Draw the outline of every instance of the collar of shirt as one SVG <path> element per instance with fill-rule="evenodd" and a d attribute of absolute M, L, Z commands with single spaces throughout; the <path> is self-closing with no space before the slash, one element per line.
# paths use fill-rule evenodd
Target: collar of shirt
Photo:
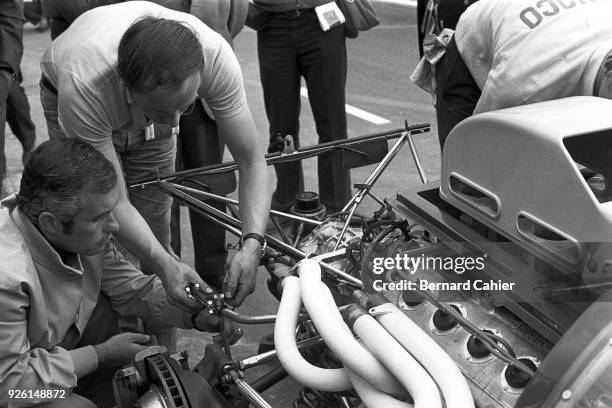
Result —
<path fill-rule="evenodd" d="M 70 275 L 82 275 L 83 267 L 81 261 L 80 256 L 76 255 L 77 262 L 75 266 L 66 265 L 59 254 L 50 244 L 42 234 L 29 220 L 25 220 L 23 214 L 17 209 L 13 207 L 10 211 L 12 220 L 28 242 L 31 255 L 34 261 L 39 264 L 44 265 L 53 273 L 60 273 L 65 274 L 68 270 Z"/>

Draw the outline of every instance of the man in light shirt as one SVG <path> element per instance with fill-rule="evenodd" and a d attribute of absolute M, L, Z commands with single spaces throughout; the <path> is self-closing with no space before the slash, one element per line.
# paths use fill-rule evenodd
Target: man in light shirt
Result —
<path fill-rule="evenodd" d="M 189 313 L 170 305 L 161 282 L 156 275 L 145 275 L 124 259 L 110 241 L 111 235 L 118 233 L 119 225 L 114 210 L 119 200 L 119 180 L 112 164 L 99 152 L 85 142 L 69 138 L 46 141 L 34 151 L 24 170 L 18 195 L 5 200 L 0 211 L 0 252 L 3 256 L 0 271 L 0 407 L 30 406 L 53 401 L 43 390 L 55 391 L 55 403 L 62 407 L 92 406 L 85 396 L 99 402 L 112 400 L 111 374 L 116 367 L 130 362 L 136 353 L 144 348 L 150 337 L 136 333 L 118 333 L 116 315 L 141 318 L 149 324 L 162 327 L 196 328 L 205 331 L 219 331 L 220 319 L 206 311 Z M 26 398 L 11 397 L 11 390 L 40 391 Z M 235 341 L 239 330 L 224 326 L 229 342 Z"/>
<path fill-rule="evenodd" d="M 267 187 L 267 173 L 262 148 L 256 139 L 256 129 L 247 104 L 240 68 L 231 47 L 220 36 L 194 16 L 171 10 L 149 2 L 132 1 L 94 9 L 82 15 L 59 37 L 53 42 L 42 58 L 41 98 L 51 138 L 72 137 L 86 141 L 105 155 L 113 164 L 118 174 L 123 174 L 128 184 L 144 177 L 174 171 L 176 138 L 180 115 L 191 111 L 197 100 L 201 101 L 216 122 L 222 140 L 228 147 L 238 164 L 240 177 L 239 196 L 243 232 L 249 235 L 229 265 L 224 290 L 228 303 L 238 305 L 254 290 L 256 269 L 259 262 L 270 199 Z M 119 200 L 114 213 L 121 228 L 116 235 L 119 242 L 150 269 L 161 277 L 171 300 L 186 307 L 196 306 L 185 296 L 184 287 L 190 282 L 204 284 L 195 272 L 169 254 L 170 236 L 169 222 L 171 199 L 161 191 L 151 188 L 126 190 L 121 182 Z"/>

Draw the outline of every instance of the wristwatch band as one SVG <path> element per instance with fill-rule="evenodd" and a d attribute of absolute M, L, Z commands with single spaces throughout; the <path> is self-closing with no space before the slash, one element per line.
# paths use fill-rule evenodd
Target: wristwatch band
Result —
<path fill-rule="evenodd" d="M 248 239 L 254 239 L 260 243 L 261 247 L 261 252 L 260 257 L 263 257 L 265 254 L 265 250 L 267 246 L 267 243 L 265 239 L 261 234 L 255 233 L 247 233 L 241 237 L 240 243 L 240 247 L 242 247 L 243 243 Z"/>

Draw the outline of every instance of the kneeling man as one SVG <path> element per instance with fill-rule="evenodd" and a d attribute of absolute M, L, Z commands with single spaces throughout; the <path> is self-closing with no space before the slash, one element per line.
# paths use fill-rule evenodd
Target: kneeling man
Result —
<path fill-rule="evenodd" d="M 220 325 L 219 319 L 204 312 L 191 315 L 169 304 L 161 281 L 154 275 L 145 275 L 122 257 L 109 240 L 119 227 L 112 212 L 119 199 L 118 178 L 112 164 L 100 153 L 88 144 L 75 139 L 59 139 L 41 144 L 33 153 L 23 173 L 19 194 L 5 200 L 0 211 L 0 373 L 0 407 L 26 406 L 44 403 L 60 406 L 94 406 L 84 395 L 96 400 L 92 392 L 101 388 L 99 381 L 90 381 L 95 374 L 106 368 L 108 385 L 112 377 L 110 368 L 130 362 L 136 353 L 146 347 L 150 336 L 134 333 L 118 333 L 116 315 L 141 317 L 147 324 L 162 327 L 194 328 L 204 331 L 216 331 Z M 101 397 L 112 397 L 112 388 L 106 388 Z M 83 387 L 82 383 L 89 379 L 89 386 Z"/>

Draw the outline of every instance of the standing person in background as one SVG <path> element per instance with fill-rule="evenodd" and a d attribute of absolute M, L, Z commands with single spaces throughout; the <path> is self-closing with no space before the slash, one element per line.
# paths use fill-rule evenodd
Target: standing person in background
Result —
<path fill-rule="evenodd" d="M 432 33 L 439 34 L 445 28 L 455 29 L 457 23 L 461 15 L 469 5 L 478 0 L 417 0 L 417 26 L 418 34 L 419 56 L 423 58 L 423 42 L 425 35 Z"/>
<path fill-rule="evenodd" d="M 45 32 L 49 27 L 48 19 L 47 18 L 43 11 L 42 4 L 42 0 L 25 0 L 24 3 L 24 16 L 26 21 L 31 23 L 31 24 L 35 25 L 35 30 L 39 32 Z"/>
<path fill-rule="evenodd" d="M 438 130 L 441 147 L 454 126 L 472 114 L 571 96 L 588 95 L 612 98 L 612 32 L 609 21 L 612 10 L 612 2 L 573 2 L 569 4 L 558 2 L 534 2 L 530 0 L 479 0 L 463 13 L 442 59 L 437 63 L 435 72 Z"/>
<path fill-rule="evenodd" d="M 0 2 L 0 198 L 2 195 L 2 187 L 4 175 L 6 171 L 6 165 L 4 151 L 4 137 L 6 121 L 8 96 L 11 89 L 16 80 L 23 52 L 23 3 L 19 0 L 5 0 Z"/>
<path fill-rule="evenodd" d="M 6 119 L 12 132 L 19 141 L 23 149 L 22 160 L 23 166 L 26 163 L 36 142 L 36 135 L 35 126 L 30 114 L 30 106 L 26 92 L 22 85 L 22 74 L 20 70 L 17 74 L 17 79 L 13 83 L 8 96 L 7 105 Z"/>
<path fill-rule="evenodd" d="M 344 26 L 338 25 L 324 32 L 314 9 L 333 0 L 254 0 L 254 5 L 263 17 L 259 26 L 252 26 L 258 30 L 257 41 L 261 80 L 266 111 L 270 126 L 270 152 L 279 150 L 277 138 L 292 135 L 295 148 L 299 147 L 300 79 L 304 77 L 320 143 L 328 142 L 347 138 L 347 123 L 345 109 L 345 93 L 347 62 Z M 351 182 L 349 170 L 343 168 L 340 151 L 318 156 L 318 179 L 321 201 L 331 213 L 341 210 L 351 196 Z M 272 198 L 272 209 L 287 212 L 294 203 L 296 194 L 304 190 L 303 170 L 300 162 L 276 165 L 277 185 Z"/>

